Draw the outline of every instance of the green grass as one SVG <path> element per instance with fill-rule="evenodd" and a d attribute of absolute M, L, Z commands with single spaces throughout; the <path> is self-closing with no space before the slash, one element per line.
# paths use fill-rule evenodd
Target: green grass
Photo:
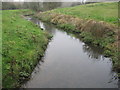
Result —
<path fill-rule="evenodd" d="M 20 83 L 22 83 L 24 80 L 25 79 L 29 77 L 31 73 L 38 61 L 38 58 L 42 56 L 43 56 L 46 46 L 48 42 L 49 34 L 45 32 L 44 32 L 37 26 L 31 22 L 26 20 L 22 17 L 22 14 L 25 14 L 25 12 L 30 12 L 30 10 L 4 10 L 2 13 L 2 50 L 2 61 L 3 69 L 2 67 L 3 75 L 3 86 L 4 88 L 8 88 L 19 87 Z"/>
<path fill-rule="evenodd" d="M 92 19 L 100 21 L 103 21 L 114 24 L 117 24 L 118 20 L 118 3 L 116 2 L 112 3 L 98 3 L 90 4 L 75 6 L 76 7 L 61 8 L 55 9 L 49 12 L 61 13 L 62 14 L 71 15 L 75 17 L 78 17 L 84 19 Z"/>

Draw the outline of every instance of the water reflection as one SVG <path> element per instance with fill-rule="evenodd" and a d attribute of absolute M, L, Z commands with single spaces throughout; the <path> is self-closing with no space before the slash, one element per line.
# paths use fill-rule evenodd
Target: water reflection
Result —
<path fill-rule="evenodd" d="M 100 60 L 102 57 L 102 60 L 104 60 L 103 51 L 103 49 L 99 47 L 96 46 L 96 47 L 92 45 L 88 44 L 82 43 L 83 45 L 82 44 L 83 49 L 83 52 L 87 54 L 89 57 L 90 58 L 96 60 Z M 74 39 L 81 41 L 81 39 L 78 35 L 74 35 L 70 33 L 65 32 L 68 36 L 69 38 Z"/>
<path fill-rule="evenodd" d="M 44 23 L 39 20 L 35 18 L 32 18 L 31 21 L 35 23 L 41 28 L 44 30 L 47 30 L 48 32 L 53 34 L 54 32 L 55 34 L 55 29 L 52 24 L 50 24 Z"/>
<path fill-rule="evenodd" d="M 95 47 L 91 45 L 87 46 L 89 45 L 85 44 L 84 43 L 83 48 L 84 52 L 88 54 L 87 55 L 91 58 L 93 58 L 99 60 L 102 58 L 103 58 L 105 57 L 101 54 L 103 54 L 103 50 L 102 49 L 98 49 L 98 47 Z"/>
<path fill-rule="evenodd" d="M 48 43 L 47 49 L 43 58 L 42 59 L 36 67 L 32 74 L 31 78 L 27 83 L 23 85 L 23 87 L 34 88 L 117 88 L 119 83 L 118 81 L 117 74 L 113 71 L 112 70 L 112 63 L 109 58 L 105 58 L 102 54 L 103 52 L 100 48 L 87 45 L 79 39 L 75 37 L 71 34 L 69 34 L 63 31 L 56 28 L 52 25 L 44 23 L 38 20 L 32 19 L 31 18 L 32 21 L 41 27 L 45 30 L 54 35 L 53 36 L 53 37 L 49 44 Z"/>

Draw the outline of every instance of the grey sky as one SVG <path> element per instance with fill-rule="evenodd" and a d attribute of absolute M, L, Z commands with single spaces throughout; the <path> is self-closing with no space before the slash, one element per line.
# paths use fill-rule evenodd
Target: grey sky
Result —
<path fill-rule="evenodd" d="M 13 2 L 13 1 L 17 2 L 21 1 L 20 2 L 26 1 L 27 2 L 44 2 L 42 1 L 47 2 L 83 2 L 81 1 L 86 2 L 84 1 L 89 2 L 99 2 L 112 1 L 120 1 L 120 0 L 2 0 L 2 2 Z"/>

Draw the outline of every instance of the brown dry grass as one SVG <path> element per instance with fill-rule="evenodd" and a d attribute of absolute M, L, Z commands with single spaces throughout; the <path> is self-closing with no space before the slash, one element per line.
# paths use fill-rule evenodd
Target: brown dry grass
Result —
<path fill-rule="evenodd" d="M 40 18 L 45 18 L 49 17 L 49 20 L 47 20 L 54 24 L 70 24 L 75 26 L 76 28 L 76 30 L 91 32 L 92 34 L 98 37 L 102 37 L 106 35 L 106 33 L 111 32 L 113 32 L 117 34 L 117 27 L 111 24 L 109 24 L 103 21 L 97 21 L 90 19 L 91 20 L 82 19 L 68 15 L 67 15 L 56 13 L 45 12 L 41 13 L 41 12 L 36 15 L 36 16 Z"/>

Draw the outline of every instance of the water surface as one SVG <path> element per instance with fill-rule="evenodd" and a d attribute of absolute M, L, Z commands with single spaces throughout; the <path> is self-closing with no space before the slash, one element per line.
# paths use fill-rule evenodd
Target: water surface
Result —
<path fill-rule="evenodd" d="M 81 40 L 77 38 L 73 35 L 72 34 L 68 34 L 64 31 L 56 28 L 52 25 L 44 23 L 36 19 L 27 18 L 27 19 L 32 21 L 38 25 L 42 28 L 47 31 L 53 35 L 53 37 L 49 43 L 44 56 L 40 61 L 33 72 L 31 76 L 31 79 L 23 85 L 23 87 L 28 88 L 117 88 L 118 86 L 118 82 L 117 75 L 116 73 L 112 71 L 112 61 L 108 58 L 104 57 L 102 53 L 103 53 L 102 49 L 88 45 L 81 41 Z"/>

